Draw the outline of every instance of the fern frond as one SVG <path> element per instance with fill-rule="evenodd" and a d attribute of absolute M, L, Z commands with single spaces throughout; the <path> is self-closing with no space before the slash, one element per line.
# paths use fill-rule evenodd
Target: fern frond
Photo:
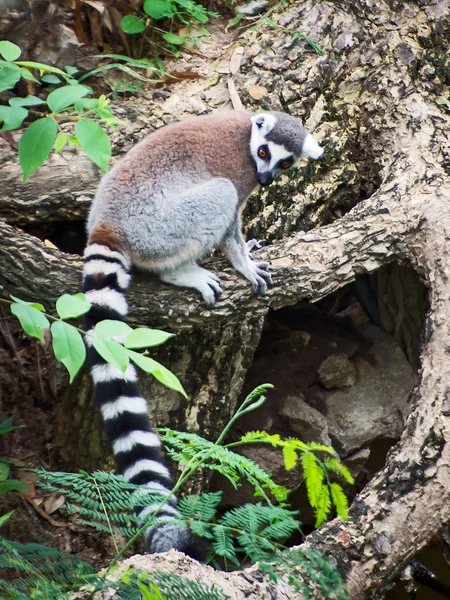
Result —
<path fill-rule="evenodd" d="M 315 508 L 315 516 L 316 518 L 315 523 L 315 527 L 319 527 L 322 523 L 326 521 L 331 511 L 332 503 L 331 505 L 330 491 L 328 486 L 323 485 L 321 489 L 317 504 Z"/>
<path fill-rule="evenodd" d="M 268 518 L 267 513 L 272 507 L 266 507 L 259 504 L 255 505 L 249 504 L 244 505 L 233 509 L 226 512 L 221 518 L 219 522 L 227 527 L 252 533 L 257 533 L 267 521 Z"/>
<path fill-rule="evenodd" d="M 305 483 L 309 502 L 313 508 L 317 508 L 323 487 L 324 473 L 320 466 L 316 457 L 312 452 L 305 452 L 301 454 L 301 461 L 305 479 Z"/>
<path fill-rule="evenodd" d="M 194 456 L 198 465 L 202 461 L 202 467 L 218 472 L 228 479 L 236 489 L 238 482 L 242 479 L 251 483 L 255 489 L 256 495 L 262 497 L 269 503 L 268 491 L 280 502 L 284 502 L 289 492 L 288 489 L 275 483 L 263 469 L 253 461 L 222 446 L 216 445 L 193 433 L 177 432 L 167 429 L 158 429 L 164 443 L 175 449 L 172 455 L 176 460 L 180 454 L 185 462 L 192 461 Z"/>
<path fill-rule="evenodd" d="M 239 567 L 240 563 L 237 558 L 232 535 L 228 528 L 216 523 L 212 528 L 212 533 L 214 537 L 212 544 L 215 554 L 229 561 L 233 564 Z"/>
<path fill-rule="evenodd" d="M 245 444 L 246 443 L 267 443 L 275 447 L 283 447 L 283 440 L 279 434 L 269 434 L 264 431 L 260 431 L 259 430 L 247 432 L 245 435 L 241 436 L 240 441 Z"/>
<path fill-rule="evenodd" d="M 337 483 L 334 482 L 330 484 L 331 497 L 338 516 L 344 521 L 346 521 L 348 517 L 348 501 L 346 496 L 341 486 Z"/>
<path fill-rule="evenodd" d="M 291 536 L 294 532 L 299 531 L 301 527 L 301 523 L 295 519 L 284 519 L 277 522 L 271 524 L 264 528 L 261 532 L 261 536 L 273 540 L 281 540 L 286 539 Z"/>
<path fill-rule="evenodd" d="M 313 452 L 324 452 L 331 455 L 336 456 L 336 454 L 335 450 L 331 447 L 326 445 L 320 444 L 313 442 L 308 442 L 306 445 L 308 449 L 309 450 Z"/>
<path fill-rule="evenodd" d="M 249 405 L 262 396 L 268 391 L 275 388 L 273 384 L 261 384 L 261 385 L 257 387 L 245 398 L 244 403 L 245 405 L 249 404 Z"/>
<path fill-rule="evenodd" d="M 203 493 L 198 496 L 189 496 L 181 498 L 178 504 L 178 508 L 182 517 L 186 519 L 195 519 L 195 520 L 208 522 L 213 520 L 216 515 L 217 509 L 222 497 L 222 491 L 212 493 Z"/>
<path fill-rule="evenodd" d="M 276 551 L 282 542 L 301 527 L 297 517 L 298 511 L 290 511 L 285 508 L 270 505 L 266 506 L 259 504 L 248 504 L 229 511 L 219 519 L 219 524 L 228 530 L 233 540 L 237 541 L 236 552 L 243 552 L 253 563 L 263 559 L 268 560 Z"/>
<path fill-rule="evenodd" d="M 210 540 L 215 537 L 211 531 L 211 524 L 201 521 L 193 520 L 189 520 L 189 526 L 193 534 L 206 539 Z"/>
<path fill-rule="evenodd" d="M 40 544 L 33 543 L 25 544 L 0 538 L 0 569 L 14 569 L 20 576 L 9 584 L 0 580 L 0 591 L 8 590 L 9 597 L 19 600 L 34 597 L 43 597 L 55 600 L 65 598 L 64 589 L 94 572 L 93 568 L 87 563 L 69 554 L 61 552 L 54 548 L 49 548 Z M 45 596 L 34 595 L 33 590 L 45 591 Z"/>
<path fill-rule="evenodd" d="M 145 488 L 128 482 L 121 476 L 99 471 L 89 474 L 85 472 L 73 473 L 49 472 L 41 469 L 36 471 L 38 478 L 37 485 L 46 491 L 63 494 L 67 500 L 60 508 L 70 514 L 75 514 L 80 516 L 77 522 L 92 527 L 98 531 L 110 534 L 116 532 L 127 538 L 133 537 L 139 530 L 138 509 L 153 504 L 160 504 L 164 498 L 159 494 L 147 494 Z"/>
<path fill-rule="evenodd" d="M 338 459 L 326 457 L 323 462 L 325 468 L 333 472 L 342 477 L 350 484 L 354 484 L 354 479 L 352 475 L 346 466 L 341 463 Z"/>

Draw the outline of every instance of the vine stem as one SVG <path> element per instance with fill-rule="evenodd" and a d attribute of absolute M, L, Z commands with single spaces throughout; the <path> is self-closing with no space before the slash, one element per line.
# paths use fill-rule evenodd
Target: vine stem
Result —
<path fill-rule="evenodd" d="M 67 320 L 57 317 L 55 317 L 44 311 L 41 311 L 32 305 L 36 303 L 24 303 L 37 309 L 47 318 L 52 321 L 56 322 L 67 323 Z M 85 331 L 81 328 L 71 324 L 70 325 L 84 336 L 95 337 L 91 334 Z M 18 302 L 4 298 L 0 298 L 0 303 L 8 304 L 9 305 L 16 304 L 20 304 Z M 77 316 L 72 318 L 77 318 L 83 314 L 83 313 Z"/>

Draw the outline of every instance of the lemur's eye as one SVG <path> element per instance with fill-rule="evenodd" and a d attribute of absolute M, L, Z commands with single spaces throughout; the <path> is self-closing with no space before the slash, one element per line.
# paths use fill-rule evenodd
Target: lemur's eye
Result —
<path fill-rule="evenodd" d="M 258 155 L 259 157 L 264 159 L 268 157 L 268 150 L 263 146 L 261 146 L 258 150 Z"/>
<path fill-rule="evenodd" d="M 280 163 L 280 167 L 283 169 L 289 169 L 291 167 L 292 163 L 292 162 L 288 160 L 285 160 Z"/>

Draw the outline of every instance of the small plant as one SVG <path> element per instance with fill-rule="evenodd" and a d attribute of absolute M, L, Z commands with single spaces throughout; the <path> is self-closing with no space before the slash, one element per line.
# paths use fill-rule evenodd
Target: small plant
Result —
<path fill-rule="evenodd" d="M 295 464 L 294 456 L 300 453 L 308 495 L 314 499 L 317 523 L 329 517 L 333 508 L 344 520 L 347 516 L 347 501 L 340 485 L 329 481 L 331 473 L 341 476 L 351 483 L 353 479 L 328 446 L 311 443 L 307 444 L 293 438 L 287 440 L 261 432 L 247 433 L 240 441 L 223 446 L 222 441 L 230 427 L 240 416 L 260 406 L 265 400 L 263 393 L 272 387 L 267 384 L 259 387 L 250 394 L 214 444 L 195 434 L 184 434 L 167 429 L 163 430 L 163 440 L 168 446 L 169 455 L 183 465 L 182 472 L 169 497 L 151 496 L 140 487 L 125 481 L 122 477 L 100 472 L 72 474 L 37 471 L 40 486 L 46 491 L 63 494 L 66 499 L 64 507 L 70 514 L 77 514 L 82 518 L 80 522 L 112 535 L 117 532 L 130 539 L 125 549 L 148 527 L 157 521 L 162 522 L 155 510 L 153 518 L 140 528 L 137 515 L 142 507 L 155 503 L 161 508 L 199 468 L 207 468 L 222 473 L 235 487 L 243 481 L 250 481 L 255 489 L 255 495 L 263 500 L 258 504 L 245 505 L 218 516 L 221 493 L 204 493 L 198 496 L 189 496 L 179 500 L 180 526 L 188 525 L 195 535 L 206 538 L 211 544 L 210 559 L 217 565 L 217 558 L 238 567 L 245 561 L 270 560 L 283 546 L 284 541 L 300 527 L 297 512 L 290 510 L 287 501 L 288 489 L 276 484 L 262 468 L 251 460 L 230 450 L 231 446 L 253 443 L 267 443 L 283 449 L 286 468 L 291 469 Z M 329 455 L 323 460 L 319 459 L 316 453 Z M 335 485 L 339 488 L 339 495 L 332 491 Z M 328 498 L 327 502 L 319 501 L 324 495 Z M 277 506 L 272 502 L 275 498 L 281 503 Z"/>
<path fill-rule="evenodd" d="M 19 144 L 19 157 L 24 182 L 48 157 L 53 149 L 57 154 L 67 145 L 80 145 L 89 158 L 102 169 L 107 171 L 109 159 L 111 155 L 111 145 L 107 134 L 100 124 L 112 126 L 118 123 L 111 110 L 108 99 L 103 95 L 98 98 L 92 98 L 93 90 L 88 86 L 80 83 L 74 76 L 77 72 L 77 68 L 66 66 L 66 71 L 38 62 L 17 60 L 22 52 L 18 46 L 8 41 L 0 41 L 0 84 L 0 92 L 13 89 L 22 77 L 42 86 L 51 86 L 45 99 L 32 95 L 10 98 L 7 105 L 0 105 L 0 131 L 10 131 L 18 129 L 26 119 L 34 119 L 22 135 Z M 74 129 L 61 128 L 66 123 L 74 123 Z M 37 71 L 41 74 L 39 79 L 32 73 Z"/>
<path fill-rule="evenodd" d="M 149 39 L 147 33 L 155 31 L 161 34 L 162 39 L 176 52 L 176 47 L 190 41 L 195 41 L 198 35 L 205 36 L 209 36 L 209 31 L 203 26 L 210 18 L 219 16 L 219 14 L 208 9 L 192 0 L 145 0 L 143 6 L 143 15 L 139 17 L 132 15 L 127 15 L 122 18 L 121 25 L 124 32 L 128 34 L 142 34 L 144 39 Z M 176 34 L 171 31 L 167 32 L 155 24 L 165 20 L 170 20 L 170 29 L 172 29 L 176 19 L 185 26 L 183 34 Z M 191 30 L 195 26 L 197 34 Z"/>

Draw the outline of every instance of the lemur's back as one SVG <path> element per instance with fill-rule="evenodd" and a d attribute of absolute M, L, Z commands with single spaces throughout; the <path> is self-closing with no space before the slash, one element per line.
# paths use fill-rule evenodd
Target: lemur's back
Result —
<path fill-rule="evenodd" d="M 200 117 L 168 125 L 147 136 L 116 164 L 109 174 L 103 179 L 93 203 L 89 223 L 89 229 L 103 220 L 112 224 L 119 224 L 125 213 L 128 218 L 131 212 L 137 215 L 153 210 L 158 214 L 164 203 L 179 191 L 185 191 L 188 187 L 215 177 L 228 178 L 236 188 L 241 203 L 245 200 L 257 184 L 255 166 L 250 154 L 249 144 L 252 112 L 227 112 Z"/>

